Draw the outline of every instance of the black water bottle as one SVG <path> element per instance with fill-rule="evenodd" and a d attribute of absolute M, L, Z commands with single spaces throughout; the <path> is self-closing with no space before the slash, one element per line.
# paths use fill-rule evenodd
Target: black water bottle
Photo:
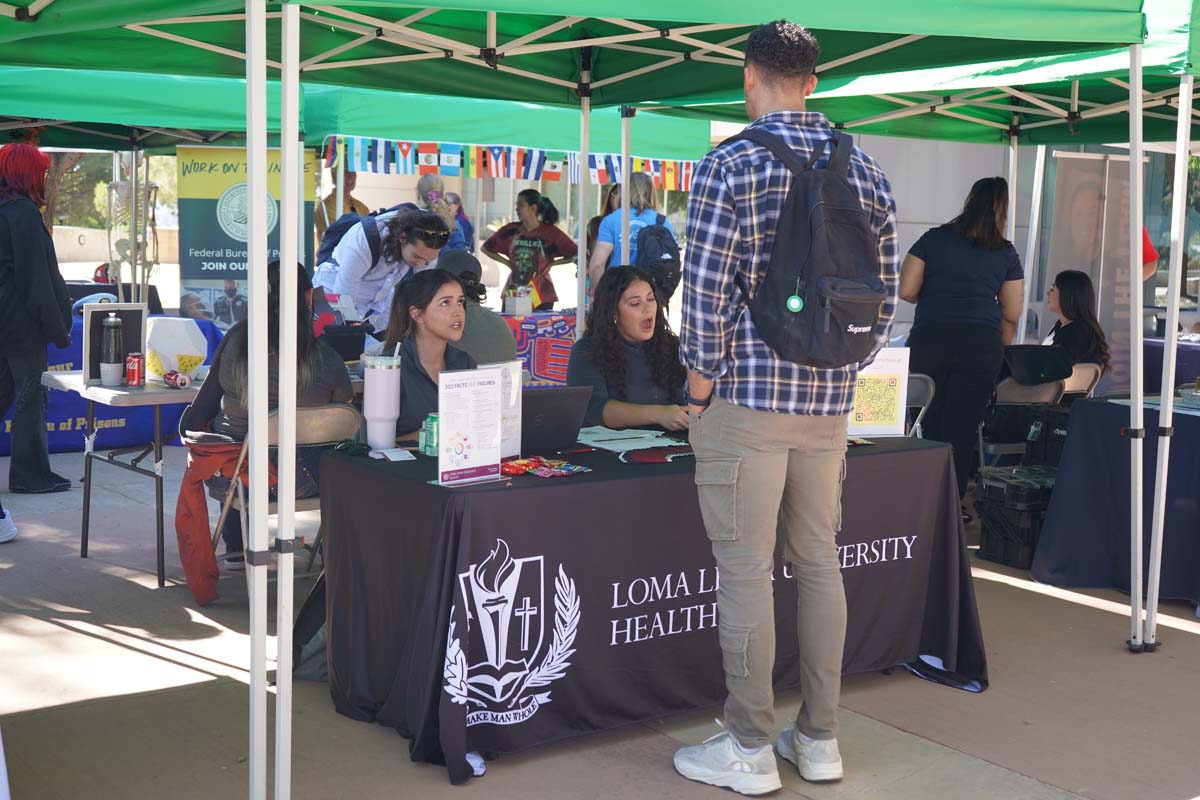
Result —
<path fill-rule="evenodd" d="M 124 383 L 125 363 L 126 356 L 123 338 L 123 320 L 114 312 L 109 312 L 102 325 L 100 368 L 101 384 L 107 387 L 115 387 L 120 386 Z"/>

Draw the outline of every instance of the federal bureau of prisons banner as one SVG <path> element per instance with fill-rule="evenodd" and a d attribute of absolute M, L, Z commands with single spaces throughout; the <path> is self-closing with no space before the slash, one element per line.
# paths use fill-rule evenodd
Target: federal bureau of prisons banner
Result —
<path fill-rule="evenodd" d="M 225 331 L 246 317 L 247 208 L 246 153 L 244 148 L 198 147 L 178 147 L 177 152 L 179 209 L 180 315 L 209 320 Z M 304 161 L 302 240 L 304 244 L 304 263 L 311 272 L 313 266 L 312 237 L 316 191 L 315 179 L 318 166 L 315 151 L 307 150 Z M 270 259 L 279 258 L 279 232 L 280 152 L 276 147 L 268 153 L 268 236 Z"/>

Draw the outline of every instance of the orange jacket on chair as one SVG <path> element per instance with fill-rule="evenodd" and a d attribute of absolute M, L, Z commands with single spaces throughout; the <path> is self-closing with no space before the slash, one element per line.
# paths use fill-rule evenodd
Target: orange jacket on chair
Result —
<path fill-rule="evenodd" d="M 219 573 L 213 549 L 205 487 L 205 481 L 218 474 L 231 477 L 243 445 L 239 442 L 206 442 L 184 441 L 188 448 L 188 459 L 178 498 L 175 520 L 178 548 L 189 588 L 199 605 L 207 605 L 218 599 L 216 589 Z M 242 464 L 238 477 L 245 485 L 248 481 L 248 458 Z M 269 483 L 275 484 L 275 471 L 272 464 L 269 475 Z"/>

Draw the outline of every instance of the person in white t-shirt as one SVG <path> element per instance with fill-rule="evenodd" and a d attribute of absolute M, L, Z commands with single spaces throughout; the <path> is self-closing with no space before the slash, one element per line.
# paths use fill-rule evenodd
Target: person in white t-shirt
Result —
<path fill-rule="evenodd" d="M 444 220 L 436 213 L 403 209 L 381 214 L 371 219 L 377 226 L 379 237 L 378 258 L 373 261 L 364 220 L 347 231 L 334 250 L 331 261 L 321 266 L 316 280 L 328 291 L 351 298 L 362 320 L 373 325 L 375 330 L 386 329 L 395 286 L 411 274 L 435 267 L 440 250 L 448 241 L 450 232 Z"/>

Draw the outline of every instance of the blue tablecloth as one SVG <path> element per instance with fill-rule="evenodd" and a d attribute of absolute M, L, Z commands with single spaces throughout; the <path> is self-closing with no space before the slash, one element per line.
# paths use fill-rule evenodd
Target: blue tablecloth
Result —
<path fill-rule="evenodd" d="M 118 448 L 145 443 L 153 440 L 153 409 L 149 407 L 137 408 L 114 408 L 96 404 L 97 447 Z M 47 418 L 49 452 L 81 452 L 84 447 L 83 435 L 87 402 L 76 393 L 50 390 Z M 71 345 L 64 349 L 48 347 L 48 369 L 68 371 L 82 369 L 82 318 L 76 317 L 73 324 Z M 175 431 L 186 403 L 162 407 L 163 432 L 168 436 Z M 222 336 L 221 332 L 211 321 L 197 321 L 208 341 L 207 363 L 213 356 Z M 7 456 L 11 451 L 11 412 L 0 432 L 0 455 Z"/>
<path fill-rule="evenodd" d="M 1164 340 L 1160 338 L 1149 338 L 1144 341 L 1143 387 L 1146 393 L 1152 395 L 1160 393 L 1163 356 L 1164 356 Z M 1175 385 L 1177 386 L 1184 381 L 1193 381 L 1200 377 L 1200 343 L 1179 342 L 1176 356 Z"/>
<path fill-rule="evenodd" d="M 1057 480 L 1032 567 L 1033 577 L 1042 582 L 1062 587 L 1113 588 L 1128 592 L 1130 585 L 1130 440 L 1119 435 L 1121 427 L 1128 426 L 1130 407 L 1101 400 L 1077 401 L 1071 411 L 1067 439 L 1060 463 Z M 1160 597 L 1200 601 L 1200 417 L 1177 413 L 1173 420 L 1175 432 L 1171 453 L 1164 534 Z M 1144 424 L 1147 431 L 1144 448 L 1144 552 L 1148 558 L 1153 506 L 1152 502 L 1158 443 L 1158 411 L 1147 407 Z"/>

